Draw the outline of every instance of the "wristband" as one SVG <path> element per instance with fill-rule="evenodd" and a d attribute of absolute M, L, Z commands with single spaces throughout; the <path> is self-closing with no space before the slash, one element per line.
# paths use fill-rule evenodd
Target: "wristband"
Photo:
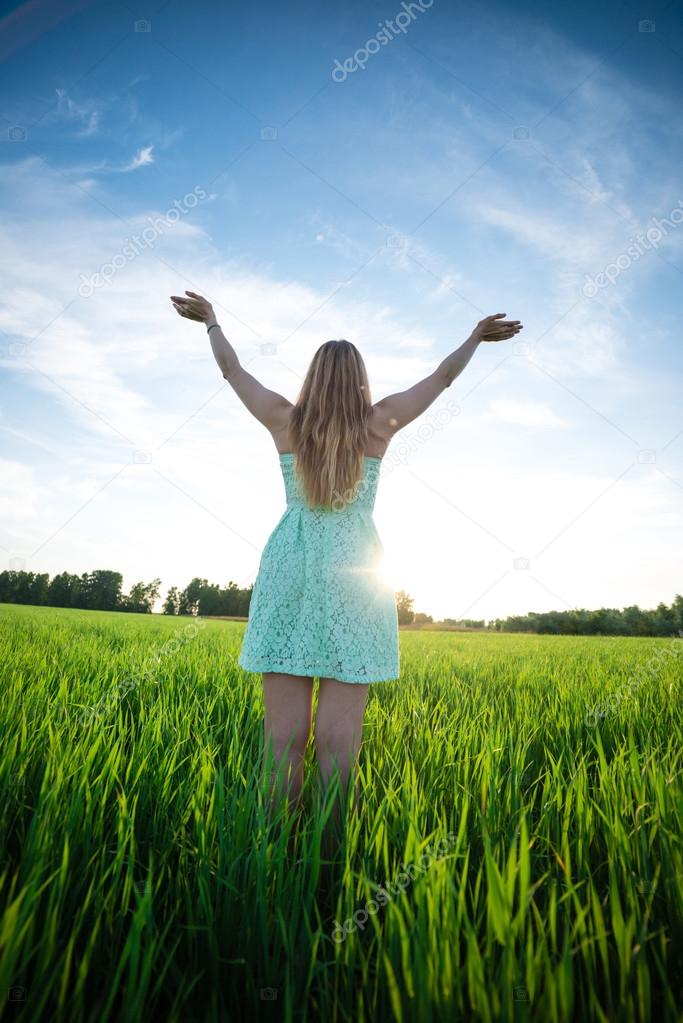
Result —
<path fill-rule="evenodd" d="M 218 323 L 214 323 L 209 327 L 207 329 L 207 333 L 214 327 L 220 326 L 219 325 Z"/>

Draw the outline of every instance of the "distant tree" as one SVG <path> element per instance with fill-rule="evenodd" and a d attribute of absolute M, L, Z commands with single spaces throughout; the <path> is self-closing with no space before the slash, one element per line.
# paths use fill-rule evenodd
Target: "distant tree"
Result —
<path fill-rule="evenodd" d="M 155 603 L 158 598 L 161 580 L 157 578 L 150 583 L 138 582 L 131 589 L 129 595 L 121 597 L 120 610 L 124 611 L 142 613 L 151 613 Z"/>
<path fill-rule="evenodd" d="M 118 610 L 121 604 L 123 576 L 119 573 L 109 570 L 96 570 L 90 573 L 83 573 L 80 580 L 81 588 L 77 606 L 86 609 L 109 610 Z"/>
<path fill-rule="evenodd" d="M 47 604 L 47 597 L 49 582 L 49 575 L 46 573 L 34 573 L 30 572 L 25 574 L 25 602 L 34 605 L 40 606 Z"/>
<path fill-rule="evenodd" d="M 28 604 L 30 596 L 30 588 L 31 574 L 24 571 L 19 571 L 14 573 L 13 586 L 14 599 L 17 603 Z"/>
<path fill-rule="evenodd" d="M 654 613 L 654 631 L 655 635 L 660 636 L 673 635 L 676 630 L 676 618 L 674 606 L 670 608 L 663 603 L 659 603 Z"/>
<path fill-rule="evenodd" d="M 33 576 L 30 586 L 30 603 L 35 605 L 42 606 L 47 605 L 48 601 L 49 577 L 49 573 L 36 573 Z"/>
<path fill-rule="evenodd" d="M 209 585 L 207 580 L 195 577 L 181 593 L 179 600 L 179 615 L 196 615 L 198 611 L 200 599 L 203 591 L 207 589 Z"/>
<path fill-rule="evenodd" d="M 486 622 L 484 619 L 478 620 L 465 618 L 465 619 L 444 618 L 442 624 L 454 627 L 474 629 L 481 629 L 486 628 Z M 494 628 L 496 623 L 492 621 L 489 627 Z"/>
<path fill-rule="evenodd" d="M 23 571 L 24 570 L 11 570 L 0 573 L 0 600 L 4 602 L 35 605 L 43 605 L 47 604 L 48 593 L 49 575 Z"/>
<path fill-rule="evenodd" d="M 205 580 L 198 594 L 198 613 L 204 616 L 218 616 L 222 614 L 223 603 L 220 588 L 218 584 L 208 584 Z"/>
<path fill-rule="evenodd" d="M 398 622 L 399 625 L 412 623 L 414 619 L 414 614 L 413 609 L 414 599 L 409 596 L 405 591 L 401 590 L 396 593 L 396 602 Z"/>
<path fill-rule="evenodd" d="M 679 632 L 683 633 L 683 596 L 677 594 L 673 602 L 672 607 L 675 632 L 678 634 Z"/>
<path fill-rule="evenodd" d="M 253 587 L 241 588 L 235 583 L 231 581 L 223 588 L 216 584 L 211 584 L 205 579 L 195 577 L 185 589 L 177 597 L 178 614 L 200 614 L 204 616 L 228 616 L 247 617 Z"/>
<path fill-rule="evenodd" d="M 77 607 L 78 603 L 81 586 L 80 578 L 76 575 L 66 572 L 62 572 L 52 578 L 48 588 L 48 602 L 50 606 L 69 607 Z"/>
<path fill-rule="evenodd" d="M 179 599 L 179 593 L 177 587 L 173 586 L 169 590 L 163 605 L 163 613 L 169 615 L 178 615 Z"/>
<path fill-rule="evenodd" d="M 248 616 L 251 596 L 253 587 L 245 589 L 238 587 L 237 584 L 231 581 L 226 588 L 221 591 L 223 614 L 244 617 Z"/>
<path fill-rule="evenodd" d="M 413 623 L 421 625 L 431 623 L 433 622 L 433 617 L 424 613 L 419 612 L 414 614 Z"/>
<path fill-rule="evenodd" d="M 622 612 L 622 616 L 629 634 L 632 635 L 646 635 L 646 630 L 645 617 L 642 611 L 636 604 L 625 608 Z"/>

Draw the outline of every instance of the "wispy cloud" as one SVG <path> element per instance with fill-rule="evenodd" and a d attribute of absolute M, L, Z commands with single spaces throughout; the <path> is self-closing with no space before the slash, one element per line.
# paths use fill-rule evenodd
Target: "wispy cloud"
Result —
<path fill-rule="evenodd" d="M 152 145 L 141 148 L 136 154 L 128 163 L 121 167 L 111 169 L 123 172 L 128 172 L 133 171 L 141 167 L 149 165 L 154 162 L 153 151 Z"/>
<path fill-rule="evenodd" d="M 56 92 L 58 99 L 56 110 L 57 114 L 80 124 L 80 130 L 76 132 L 76 136 L 82 138 L 97 134 L 99 125 L 100 111 L 94 100 L 77 101 L 72 98 L 65 89 L 57 88 Z"/>

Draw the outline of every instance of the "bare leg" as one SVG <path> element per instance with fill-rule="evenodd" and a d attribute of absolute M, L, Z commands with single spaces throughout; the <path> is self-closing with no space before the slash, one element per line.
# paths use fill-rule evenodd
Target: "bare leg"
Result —
<path fill-rule="evenodd" d="M 268 791 L 271 808 L 278 799 L 291 797 L 294 803 L 298 802 L 303 781 L 303 768 L 305 753 L 311 730 L 311 715 L 313 688 L 313 679 L 308 677 L 271 673 L 263 673 L 263 686 L 265 711 L 264 720 L 264 771 L 268 777 Z"/>
<path fill-rule="evenodd" d="M 361 744 L 363 722 L 369 685 L 346 683 L 330 678 L 320 678 L 315 729 L 316 754 L 323 786 L 327 786 L 338 769 L 343 794 L 346 794 Z M 339 805 L 335 800 L 334 819 L 339 823 Z"/>

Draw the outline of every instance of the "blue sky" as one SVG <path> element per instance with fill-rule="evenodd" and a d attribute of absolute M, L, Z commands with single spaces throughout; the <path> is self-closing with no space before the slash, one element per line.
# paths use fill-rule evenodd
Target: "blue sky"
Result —
<path fill-rule="evenodd" d="M 216 368 L 203 327 L 178 319 L 167 297 L 190 289 L 207 295 L 243 362 L 264 382 L 294 400 L 310 357 L 324 340 L 347 336 L 364 352 L 375 399 L 424 377 L 487 313 L 504 312 L 526 325 L 518 341 L 480 348 L 465 372 L 422 419 L 397 436 L 385 459 L 375 516 L 385 546 L 387 575 L 434 616 L 487 618 L 532 610 L 670 602 L 681 589 L 683 504 L 680 309 L 683 268 L 683 124 L 681 120 L 683 17 L 673 3 L 552 6 L 359 4 L 205 5 L 191 11 L 173 0 L 154 7 L 83 3 L 20 5 L 3 17 L 0 223 L 4 285 L 0 326 L 2 565 L 50 572 L 118 568 L 126 584 L 160 575 L 165 589 L 199 575 L 217 582 L 252 583 L 263 544 L 283 511 L 283 491 L 273 440 L 235 398 Z"/>

